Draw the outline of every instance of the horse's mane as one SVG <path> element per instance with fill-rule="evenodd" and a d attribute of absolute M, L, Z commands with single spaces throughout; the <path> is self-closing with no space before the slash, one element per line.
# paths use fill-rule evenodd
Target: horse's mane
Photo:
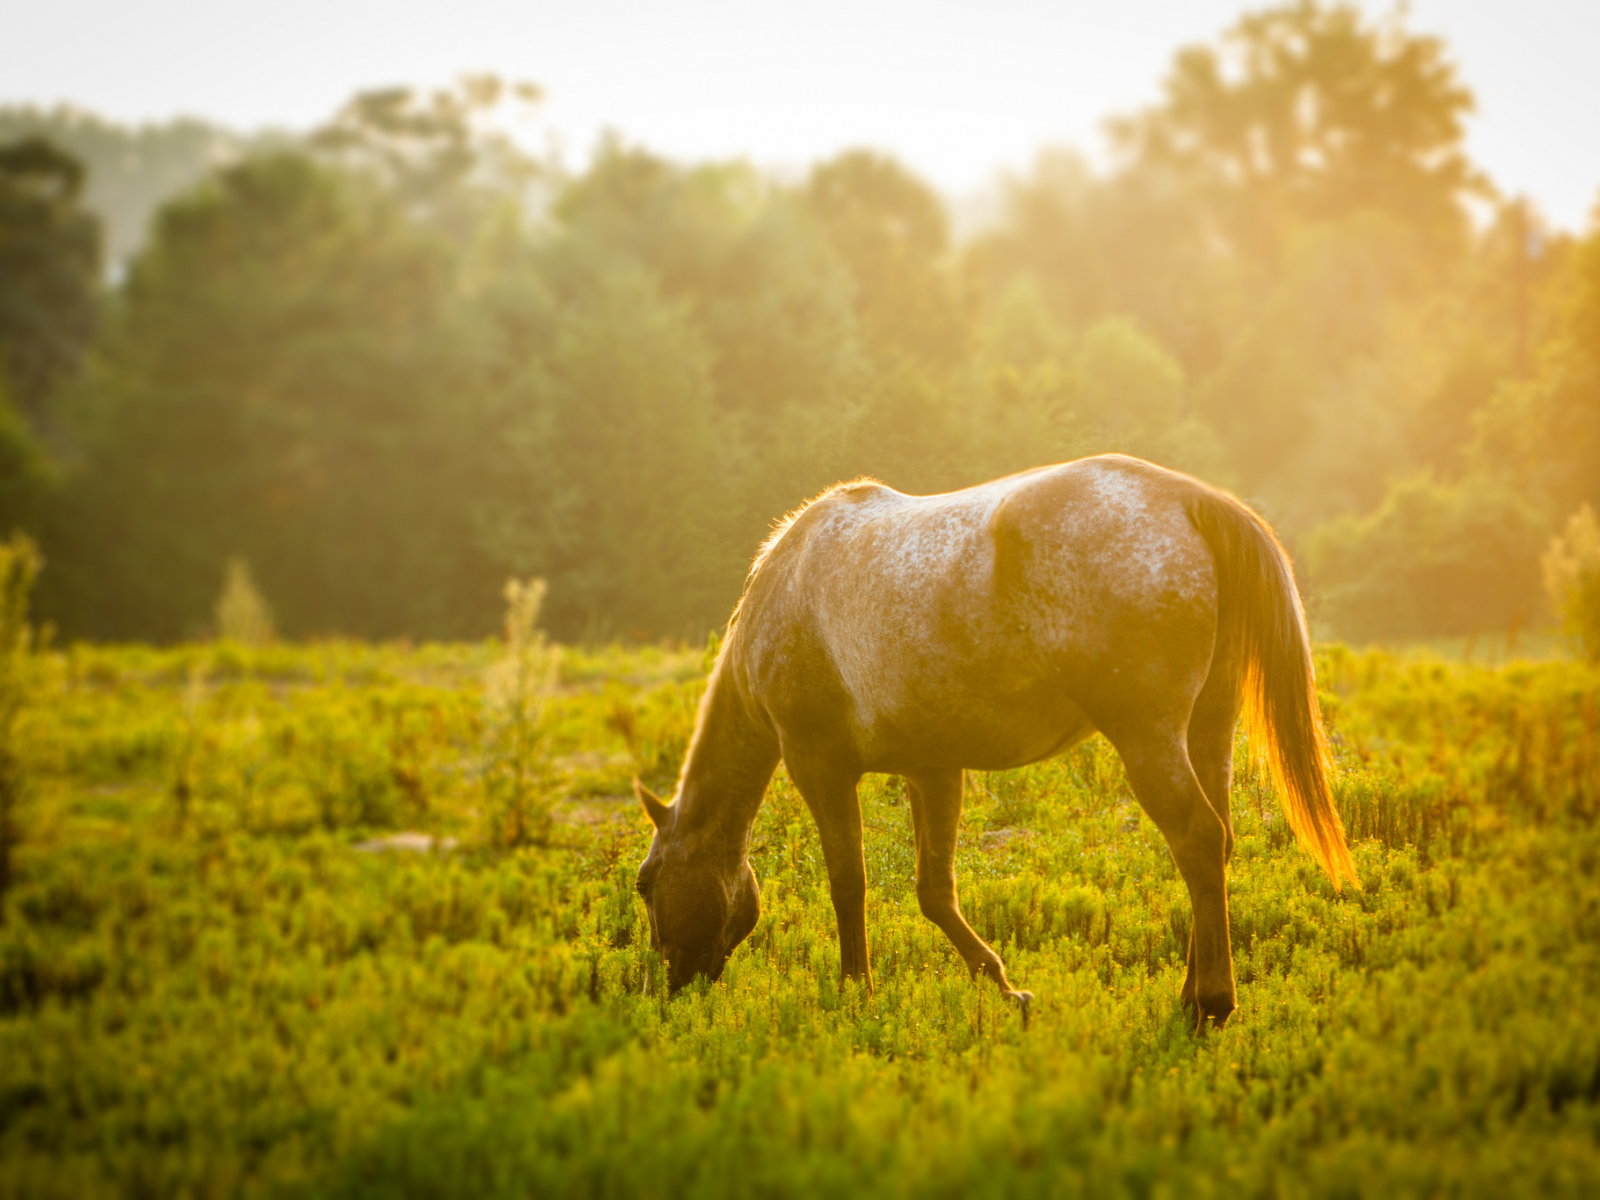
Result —
<path fill-rule="evenodd" d="M 868 476 L 862 476 L 834 484 L 790 511 L 775 523 L 757 551 L 747 574 L 743 592 L 730 617 L 724 637 L 725 646 L 737 622 L 753 584 L 764 566 L 773 555 L 784 538 L 804 515 L 817 504 L 837 494 L 884 486 L 880 481 Z"/>
<path fill-rule="evenodd" d="M 787 534 L 807 511 L 817 504 L 837 494 L 873 487 L 885 486 L 879 481 L 868 476 L 863 476 L 832 485 L 816 496 L 807 500 L 776 522 L 754 558 L 746 579 L 746 589 Z"/>

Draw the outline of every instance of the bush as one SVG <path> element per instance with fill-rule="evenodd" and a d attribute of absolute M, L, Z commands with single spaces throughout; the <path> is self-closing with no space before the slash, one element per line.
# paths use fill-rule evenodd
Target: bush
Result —
<path fill-rule="evenodd" d="M 1309 557 L 1317 613 L 1340 637 L 1358 640 L 1412 636 L 1451 636 L 1506 628 L 1523 622 L 1534 612 L 1538 598 L 1537 554 L 1543 526 L 1536 509 L 1511 491 L 1486 483 L 1439 484 L 1424 475 L 1394 486 L 1378 509 L 1366 516 L 1341 518 L 1318 529 L 1312 538 Z"/>
<path fill-rule="evenodd" d="M 0 544 L 0 900 L 12 882 L 12 854 L 21 837 L 18 814 L 26 783 L 21 756 L 21 748 L 16 729 L 31 684 L 28 677 L 32 632 L 27 622 L 28 598 L 41 563 L 32 541 L 18 533 Z"/>
<path fill-rule="evenodd" d="M 1600 525 L 1591 506 L 1586 503 L 1578 508 L 1568 520 L 1562 533 L 1555 536 L 1541 560 L 1547 596 L 1566 633 L 1573 638 L 1588 661 L 1600 662 Z"/>

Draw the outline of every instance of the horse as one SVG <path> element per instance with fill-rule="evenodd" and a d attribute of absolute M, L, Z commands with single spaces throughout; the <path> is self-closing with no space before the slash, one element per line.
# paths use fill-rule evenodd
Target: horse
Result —
<path fill-rule="evenodd" d="M 1290 827 L 1339 889 L 1344 878 L 1359 886 L 1330 788 L 1331 763 L 1318 707 L 1308 631 L 1289 559 L 1268 524 L 1241 501 L 1196 479 L 1132 457 L 1104 455 L 1029 470 L 964 490 L 928 496 L 905 495 L 868 478 L 834 486 L 787 517 L 759 549 L 715 660 L 671 803 L 634 782 L 655 834 L 636 881 L 672 992 L 702 974 L 713 981 L 760 917 L 759 887 L 748 857 L 750 831 L 780 759 L 816 822 L 838 924 L 841 976 L 871 988 L 859 779 L 870 771 L 904 776 L 914 825 L 918 906 L 950 939 L 974 978 L 985 977 L 1025 1010 L 1033 994 L 1013 988 L 999 955 L 966 923 L 958 903 L 954 866 L 965 770 L 1004 770 L 1059 756 L 1098 731 L 1118 750 L 1138 802 L 1163 835 L 1189 892 L 1193 914 L 1182 998 L 1200 1033 L 1223 1026 L 1236 1007 L 1225 877 L 1234 839 L 1229 804 L 1235 730 L 1241 714 L 1273 773 Z"/>

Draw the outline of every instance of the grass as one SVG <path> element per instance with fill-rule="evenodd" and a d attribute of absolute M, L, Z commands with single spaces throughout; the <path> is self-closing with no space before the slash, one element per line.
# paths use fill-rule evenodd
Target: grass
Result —
<path fill-rule="evenodd" d="M 1233 802 L 1239 842 L 1230 882 L 1241 1009 L 1221 1036 L 1192 1038 L 1176 1003 L 1190 916 L 1181 881 L 1103 741 L 1025 771 L 971 775 L 959 873 L 962 907 L 1038 1000 L 1027 1028 L 989 985 L 975 986 L 940 933 L 916 912 L 908 811 L 897 779 L 864 780 L 874 994 L 838 984 L 835 930 L 815 829 L 780 772 L 753 834 L 764 916 L 721 980 L 668 1000 L 631 883 L 649 828 L 626 795 L 632 773 L 668 787 L 684 747 L 705 661 L 702 651 L 566 650 L 540 732 L 538 774 L 556 817 L 544 844 L 507 848 L 495 838 L 482 682 L 498 646 L 77 647 L 42 655 L 18 733 L 28 777 L 15 881 L 0 911 L 0 1195 L 1207 1195 L 1592 1195 L 1600 1181 L 1600 672 L 1566 661 L 1490 666 L 1326 647 L 1319 668 L 1342 770 L 1339 794 L 1364 889 L 1336 894 L 1291 837 L 1259 775 L 1242 769 Z M 456 839 L 451 851 L 362 853 L 358 843 L 399 829 Z"/>

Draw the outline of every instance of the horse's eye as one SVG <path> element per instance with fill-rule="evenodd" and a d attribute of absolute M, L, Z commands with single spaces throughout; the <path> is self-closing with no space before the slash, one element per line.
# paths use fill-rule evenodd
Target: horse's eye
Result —
<path fill-rule="evenodd" d="M 636 881 L 636 890 L 642 899 L 648 900 L 647 887 L 644 880 L 640 879 Z"/>

